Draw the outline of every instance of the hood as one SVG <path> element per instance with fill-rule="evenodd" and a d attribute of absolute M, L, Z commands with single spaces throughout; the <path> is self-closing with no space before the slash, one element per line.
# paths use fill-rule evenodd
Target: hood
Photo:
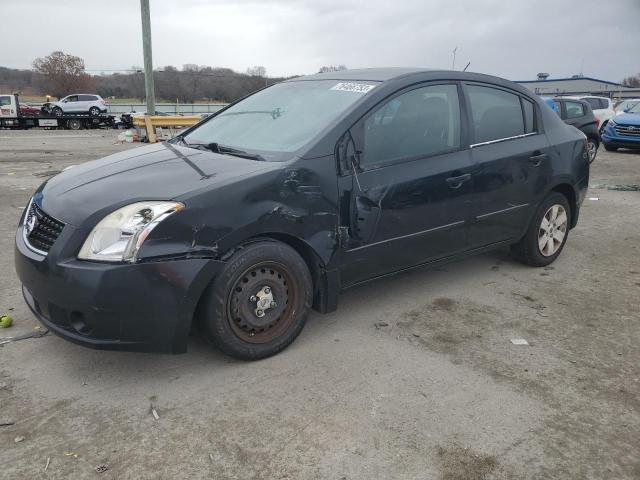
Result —
<path fill-rule="evenodd" d="M 251 160 L 164 143 L 159 143 L 122 152 L 71 168 L 53 177 L 41 187 L 34 197 L 46 213 L 66 223 L 79 226 L 95 213 L 105 214 L 129 203 L 147 200 L 172 200 L 193 191 L 226 183 L 239 177 L 244 177 L 258 172 L 280 168 L 278 163 Z"/>
<path fill-rule="evenodd" d="M 640 126 L 640 114 L 626 113 L 614 116 L 612 120 L 617 124 L 622 124 L 629 125 Z"/>

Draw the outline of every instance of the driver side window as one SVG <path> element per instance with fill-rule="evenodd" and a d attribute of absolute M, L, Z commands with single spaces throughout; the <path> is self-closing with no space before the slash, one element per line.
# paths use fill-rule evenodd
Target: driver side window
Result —
<path fill-rule="evenodd" d="M 452 84 L 421 87 L 404 93 L 386 102 L 372 113 L 364 122 L 364 155 L 361 161 L 361 167 L 366 168 L 377 165 L 392 163 L 415 158 L 453 151 L 460 148 L 460 111 L 457 86 Z"/>

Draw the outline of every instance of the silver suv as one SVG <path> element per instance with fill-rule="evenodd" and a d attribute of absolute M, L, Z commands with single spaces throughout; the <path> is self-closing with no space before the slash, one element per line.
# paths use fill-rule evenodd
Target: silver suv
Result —
<path fill-rule="evenodd" d="M 56 102 L 52 102 L 49 107 L 51 112 L 56 115 L 60 115 L 70 113 L 88 113 L 93 116 L 108 112 L 107 111 L 107 104 L 99 95 L 93 94 L 73 94 L 65 97 Z"/>

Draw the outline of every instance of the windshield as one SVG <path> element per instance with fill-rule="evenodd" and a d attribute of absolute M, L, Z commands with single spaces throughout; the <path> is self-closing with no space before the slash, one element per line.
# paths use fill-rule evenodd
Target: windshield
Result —
<path fill-rule="evenodd" d="M 209 144 L 213 143 L 260 154 L 267 159 L 278 159 L 282 153 L 295 152 L 308 143 L 341 114 L 375 87 L 376 82 L 341 82 L 337 80 L 321 80 L 319 81 L 297 81 L 280 83 L 259 92 L 243 100 L 210 119 L 182 138 L 188 144 Z"/>
<path fill-rule="evenodd" d="M 634 105 L 634 106 L 630 108 L 627 112 L 630 113 L 640 114 L 640 102 L 639 102 Z"/>

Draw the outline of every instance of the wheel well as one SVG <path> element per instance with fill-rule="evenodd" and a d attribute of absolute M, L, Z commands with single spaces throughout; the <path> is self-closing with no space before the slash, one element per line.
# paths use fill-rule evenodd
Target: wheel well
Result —
<path fill-rule="evenodd" d="M 577 221 L 576 215 L 577 205 L 576 195 L 574 190 L 572 186 L 566 183 L 555 186 L 551 191 L 558 192 L 562 194 L 566 197 L 570 207 L 571 219 L 571 227 L 575 226 L 575 222 Z"/>
<path fill-rule="evenodd" d="M 318 311 L 323 312 L 327 310 L 323 304 L 327 296 L 327 283 L 325 280 L 326 272 L 324 263 L 311 247 L 306 243 L 297 237 L 284 233 L 272 232 L 263 234 L 259 236 L 248 240 L 248 242 L 252 242 L 267 239 L 271 239 L 279 241 L 286 244 L 292 248 L 303 258 L 309 269 L 312 279 L 314 292 L 313 293 L 313 308 Z"/>

